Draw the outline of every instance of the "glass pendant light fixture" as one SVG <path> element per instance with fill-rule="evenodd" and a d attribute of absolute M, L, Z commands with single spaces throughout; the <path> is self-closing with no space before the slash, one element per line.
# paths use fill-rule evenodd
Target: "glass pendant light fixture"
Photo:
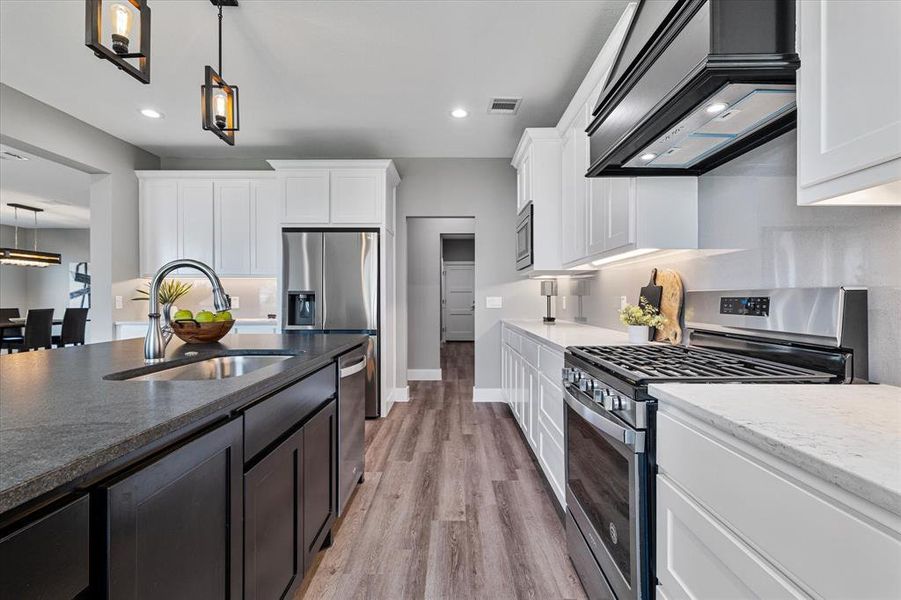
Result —
<path fill-rule="evenodd" d="M 233 146 L 235 142 L 235 132 L 239 131 L 239 93 L 238 86 L 228 84 L 222 77 L 222 6 L 238 6 L 237 0 L 210 0 L 218 9 L 218 56 L 219 60 L 218 71 L 209 65 L 205 66 L 204 83 L 201 88 L 201 101 L 202 129 L 211 131 L 228 144 Z"/>
<path fill-rule="evenodd" d="M 61 254 L 39 251 L 37 247 L 37 213 L 43 212 L 43 209 L 28 206 L 16 203 L 7 204 L 14 209 L 15 226 L 14 243 L 14 248 L 0 248 L 0 264 L 23 266 L 46 267 L 50 265 L 61 265 Z M 34 218 L 33 250 L 19 249 L 18 244 L 18 209 L 32 211 Z"/>
<path fill-rule="evenodd" d="M 150 83 L 150 10 L 145 0 L 86 0 L 86 20 L 85 45 L 92 49 L 97 57 L 108 60 L 133 77 L 145 84 Z"/>

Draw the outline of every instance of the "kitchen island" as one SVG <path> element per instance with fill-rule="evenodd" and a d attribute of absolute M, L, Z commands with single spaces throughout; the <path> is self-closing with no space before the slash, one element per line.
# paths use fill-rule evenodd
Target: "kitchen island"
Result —
<path fill-rule="evenodd" d="M 163 363 L 144 366 L 142 339 L 0 356 L 0 556 L 5 564 L 0 579 L 0 595 L 47 583 L 64 596 L 89 590 L 99 596 L 132 589 L 138 596 L 188 590 L 196 597 L 240 595 L 246 585 L 297 586 L 312 555 L 329 539 L 335 511 L 337 357 L 361 345 L 366 337 L 354 334 L 321 335 L 230 335 L 217 344 L 189 345 L 172 340 Z M 200 380 L 128 380 L 215 357 L 240 355 L 274 355 L 284 358 L 240 376 Z M 279 536 L 268 535 L 270 526 L 280 530 L 280 518 L 291 525 Z M 253 579 L 255 571 L 269 568 L 265 581 Z"/>

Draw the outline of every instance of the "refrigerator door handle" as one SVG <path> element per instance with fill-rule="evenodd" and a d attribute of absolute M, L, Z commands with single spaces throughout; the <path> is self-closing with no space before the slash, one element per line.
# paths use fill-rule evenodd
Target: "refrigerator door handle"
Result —
<path fill-rule="evenodd" d="M 320 312 L 321 316 L 320 326 L 324 328 L 327 324 L 327 313 L 328 309 L 327 292 L 327 281 L 326 283 L 327 270 L 325 267 L 325 233 L 321 237 L 321 255 L 322 265 L 321 269 L 322 273 L 322 280 L 321 293 L 322 299 Z"/>

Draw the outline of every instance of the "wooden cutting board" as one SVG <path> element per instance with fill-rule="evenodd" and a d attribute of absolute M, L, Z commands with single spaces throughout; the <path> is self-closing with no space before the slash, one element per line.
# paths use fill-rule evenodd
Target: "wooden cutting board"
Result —
<path fill-rule="evenodd" d="M 639 306 L 643 297 L 648 304 L 660 311 L 662 294 L 663 290 L 660 286 L 656 284 L 657 270 L 656 268 L 651 271 L 649 283 L 641 288 L 639 298 Z M 649 332 L 649 338 L 652 342 L 655 338 L 655 329 L 651 328 Z"/>
<path fill-rule="evenodd" d="M 668 342 L 672 344 L 679 344 L 682 340 L 682 330 L 680 324 L 682 315 L 684 295 L 682 282 L 678 273 L 672 270 L 664 270 L 656 274 L 656 284 L 662 288 L 660 307 L 661 314 L 667 318 L 667 324 L 656 329 L 655 340 L 661 342 Z"/>

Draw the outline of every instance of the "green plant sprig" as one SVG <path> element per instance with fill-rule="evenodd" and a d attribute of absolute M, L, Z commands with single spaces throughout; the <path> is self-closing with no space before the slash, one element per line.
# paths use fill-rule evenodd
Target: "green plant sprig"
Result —
<path fill-rule="evenodd" d="M 639 306 L 627 304 L 619 311 L 619 319 L 624 325 L 631 326 L 646 326 L 658 328 L 666 324 L 668 320 L 665 316 L 659 314 L 659 310 L 650 304 L 645 297 L 641 296 L 639 302 Z"/>
<path fill-rule="evenodd" d="M 161 304 L 171 304 L 183 297 L 192 289 L 193 284 L 174 280 L 165 280 L 160 286 L 158 294 L 158 299 Z M 135 291 L 139 295 L 131 300 L 135 301 L 149 301 L 150 295 L 150 283 L 146 283 L 144 288 L 139 288 Z"/>

